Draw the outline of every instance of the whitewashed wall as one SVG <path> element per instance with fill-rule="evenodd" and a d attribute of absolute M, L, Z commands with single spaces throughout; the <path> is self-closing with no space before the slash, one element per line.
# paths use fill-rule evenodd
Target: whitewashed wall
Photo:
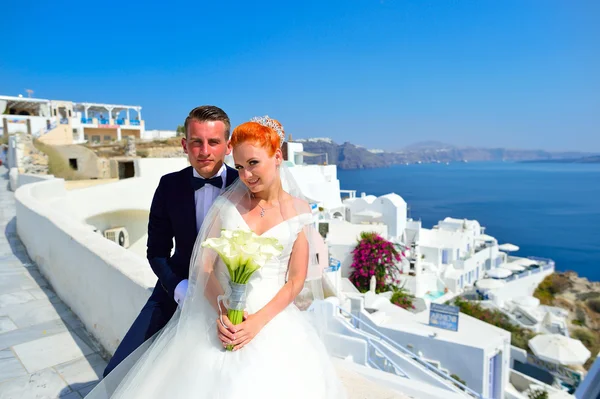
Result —
<path fill-rule="evenodd" d="M 52 175 L 48 175 L 28 174 L 18 174 L 17 184 L 17 188 L 27 184 L 29 184 L 41 181 L 50 180 L 56 178 Z"/>
<path fill-rule="evenodd" d="M 190 165 L 187 158 L 183 157 L 179 157 L 177 158 L 139 158 L 135 160 L 135 177 L 145 177 L 159 178 L 164 174 L 182 169 Z"/>
<path fill-rule="evenodd" d="M 155 283 L 156 279 L 146 259 L 113 243 L 94 231 L 85 221 L 89 217 L 107 212 L 125 209 L 149 210 L 152 197 L 160 175 L 175 170 L 177 165 L 169 161 L 163 162 L 142 162 L 140 172 L 148 178 L 134 178 L 77 190 L 67 191 L 61 178 L 24 185 L 15 192 L 17 219 L 17 232 L 32 259 L 60 297 L 77 315 L 88 329 L 109 352 L 113 352 L 148 298 Z"/>
<path fill-rule="evenodd" d="M 147 140 L 154 140 L 165 139 L 174 137 L 178 136 L 176 131 L 166 130 L 145 130 L 141 138 Z"/>
<path fill-rule="evenodd" d="M 17 232 L 32 259 L 60 297 L 77 315 L 88 329 L 108 351 L 113 352 L 143 305 L 150 293 L 156 279 L 145 259 L 132 253 L 107 240 L 81 223 L 54 209 L 51 202 L 45 200 L 63 198 L 67 195 L 62 178 L 23 186 L 15 192 L 17 217 Z"/>
<path fill-rule="evenodd" d="M 554 269 L 550 269 L 526 276 L 519 279 L 511 281 L 502 287 L 498 289 L 491 291 L 494 301 L 498 306 L 502 306 L 503 303 L 514 298 L 526 296 L 531 296 L 537 287 L 545 277 L 553 273 Z"/>

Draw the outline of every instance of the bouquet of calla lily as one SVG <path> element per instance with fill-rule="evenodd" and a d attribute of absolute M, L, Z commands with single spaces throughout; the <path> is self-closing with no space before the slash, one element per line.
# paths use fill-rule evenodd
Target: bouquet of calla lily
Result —
<path fill-rule="evenodd" d="M 283 249 L 276 238 L 259 236 L 251 231 L 243 230 L 222 230 L 220 238 L 211 238 L 204 241 L 201 247 L 214 249 L 223 261 L 229 271 L 230 277 L 229 283 L 231 290 L 225 304 L 228 309 L 228 317 L 233 325 L 237 325 L 243 321 L 247 283 L 253 273 L 261 267 L 270 259 L 279 255 Z M 232 346 L 228 345 L 226 350 L 232 350 Z"/>

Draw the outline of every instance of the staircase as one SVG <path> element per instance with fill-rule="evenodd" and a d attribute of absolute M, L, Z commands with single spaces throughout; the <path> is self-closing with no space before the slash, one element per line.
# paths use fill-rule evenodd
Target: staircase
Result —
<path fill-rule="evenodd" d="M 325 326 L 321 332 L 321 337 L 328 349 L 330 355 L 343 359 L 350 359 L 355 363 L 366 366 L 392 374 L 399 378 L 412 380 L 465 397 L 472 397 L 480 399 L 485 399 L 483 396 L 464 385 L 433 365 L 378 331 L 367 323 L 333 303 L 327 301 L 321 301 L 319 309 L 311 309 L 317 321 L 317 325 Z"/>

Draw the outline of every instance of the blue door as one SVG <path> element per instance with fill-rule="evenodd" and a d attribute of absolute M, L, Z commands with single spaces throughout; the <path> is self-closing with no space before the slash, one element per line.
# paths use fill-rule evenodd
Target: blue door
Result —
<path fill-rule="evenodd" d="M 499 391 L 500 391 L 502 385 L 501 382 L 501 376 L 502 370 L 501 363 L 501 359 L 500 352 L 492 357 L 489 361 L 489 376 L 488 374 L 489 382 L 489 393 L 488 397 L 491 399 L 499 399 L 501 396 Z"/>
<path fill-rule="evenodd" d="M 488 376 L 489 380 L 489 395 L 488 395 L 490 399 L 495 399 L 494 395 L 495 389 L 494 368 L 495 364 L 494 359 L 496 355 L 494 357 L 490 358 L 489 363 L 489 372 Z"/>

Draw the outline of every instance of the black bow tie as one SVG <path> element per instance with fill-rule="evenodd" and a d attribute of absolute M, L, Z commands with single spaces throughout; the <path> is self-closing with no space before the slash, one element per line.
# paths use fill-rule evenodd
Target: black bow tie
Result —
<path fill-rule="evenodd" d="M 217 176 L 209 179 L 198 178 L 193 176 L 192 179 L 192 186 L 194 190 L 195 191 L 202 188 L 203 187 L 207 184 L 210 184 L 220 189 L 222 188 L 223 184 L 223 180 L 221 176 Z"/>

